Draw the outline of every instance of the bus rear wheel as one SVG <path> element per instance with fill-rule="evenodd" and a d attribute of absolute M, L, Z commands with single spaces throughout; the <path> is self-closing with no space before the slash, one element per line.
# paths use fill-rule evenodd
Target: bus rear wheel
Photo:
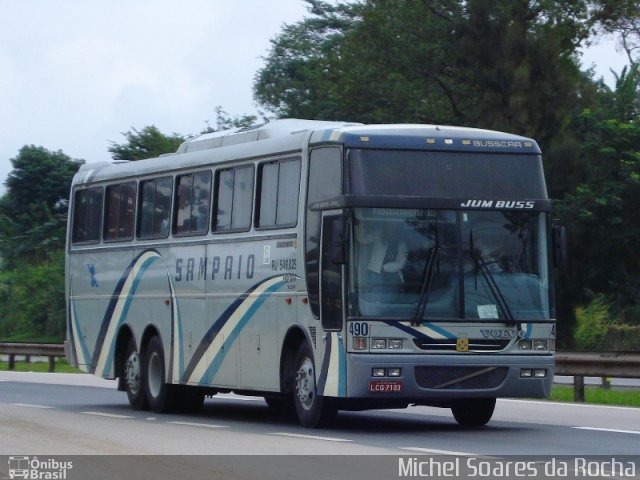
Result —
<path fill-rule="evenodd" d="M 173 410 L 176 404 L 176 387 L 166 382 L 165 373 L 164 351 L 161 341 L 158 336 L 153 336 L 149 342 L 144 357 L 144 370 L 143 383 L 145 387 L 147 401 L 151 410 L 157 413 L 164 413 Z"/>
<path fill-rule="evenodd" d="M 140 354 L 137 350 L 136 343 L 132 336 L 129 340 L 125 353 L 125 360 L 123 372 L 126 394 L 131 407 L 136 410 L 145 410 L 149 408 L 144 387 Z"/>
<path fill-rule="evenodd" d="M 298 419 L 303 426 L 309 428 L 318 428 L 324 426 L 334 418 L 337 412 L 336 407 L 332 399 L 318 395 L 317 391 L 315 366 L 312 351 L 307 343 L 303 343 L 298 350 L 295 359 L 295 376 L 293 388 L 294 396 L 294 404 Z"/>
<path fill-rule="evenodd" d="M 496 398 L 478 398 L 476 399 L 468 399 L 456 401 L 451 407 L 452 412 L 456 420 L 460 425 L 470 427 L 478 427 L 486 425 L 490 420 L 495 410 Z"/>

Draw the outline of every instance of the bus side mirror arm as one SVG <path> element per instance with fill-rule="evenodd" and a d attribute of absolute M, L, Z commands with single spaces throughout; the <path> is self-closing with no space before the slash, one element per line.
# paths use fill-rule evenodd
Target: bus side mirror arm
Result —
<path fill-rule="evenodd" d="M 567 249 L 566 230 L 564 226 L 554 224 L 552 227 L 552 247 L 554 266 L 558 268 L 566 267 L 568 258 Z"/>

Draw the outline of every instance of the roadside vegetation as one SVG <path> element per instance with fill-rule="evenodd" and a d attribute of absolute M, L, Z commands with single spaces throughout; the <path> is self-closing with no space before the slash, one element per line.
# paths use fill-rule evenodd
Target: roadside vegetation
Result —
<path fill-rule="evenodd" d="M 447 124 L 501 130 L 535 138 L 543 150 L 549 195 L 554 201 L 554 216 L 568 228 L 569 264 L 557 281 L 558 348 L 565 349 L 611 350 L 640 350 L 640 212 L 640 4 L 635 0 L 557 0 L 537 1 L 505 0 L 436 0 L 425 2 L 402 0 L 306 0 L 309 13 L 303 20 L 284 26 L 272 40 L 263 65 L 255 74 L 253 91 L 256 102 L 266 114 L 231 116 L 216 106 L 214 126 L 207 123 L 203 133 L 260 122 L 266 117 L 353 121 L 367 123 L 416 123 Z M 0 342 L 8 339 L 62 341 L 65 329 L 64 274 L 63 263 L 69 188 L 72 177 L 84 161 L 41 146 L 24 145 L 10 161 L 14 167 L 5 184 L 6 192 L 0 199 Z M 161 132 L 152 124 L 123 132 L 124 142 L 110 141 L 108 149 L 114 159 L 138 160 L 172 152 L 188 135 Z M 615 73 L 615 85 L 609 86 L 580 61 L 581 50 L 605 35 L 615 37 L 629 64 Z"/>

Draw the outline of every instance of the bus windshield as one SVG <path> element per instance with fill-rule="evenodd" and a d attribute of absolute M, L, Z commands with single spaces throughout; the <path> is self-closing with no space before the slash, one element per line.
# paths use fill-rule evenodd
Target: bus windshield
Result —
<path fill-rule="evenodd" d="M 549 319 L 550 315 L 546 213 L 537 212 L 507 211 L 471 211 L 371 208 L 357 208 L 353 210 L 349 295 L 349 316 L 354 317 L 373 317 L 412 320 L 420 311 L 420 320 L 531 321 Z"/>

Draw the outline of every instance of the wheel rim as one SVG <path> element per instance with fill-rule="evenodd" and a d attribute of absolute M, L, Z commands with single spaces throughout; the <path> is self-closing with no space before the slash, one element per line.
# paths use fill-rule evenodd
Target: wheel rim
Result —
<path fill-rule="evenodd" d="M 315 394 L 315 378 L 313 362 L 310 358 L 305 357 L 297 371 L 296 380 L 296 394 L 300 404 L 305 410 L 309 410 L 313 405 Z"/>
<path fill-rule="evenodd" d="M 157 352 L 153 352 L 149 358 L 148 375 L 148 379 L 149 391 L 154 398 L 159 396 L 162 384 L 162 366 L 160 357 Z"/>
<path fill-rule="evenodd" d="M 138 353 L 133 351 L 127 360 L 125 366 L 125 377 L 128 389 L 134 396 L 138 393 L 140 386 L 140 361 Z"/>

